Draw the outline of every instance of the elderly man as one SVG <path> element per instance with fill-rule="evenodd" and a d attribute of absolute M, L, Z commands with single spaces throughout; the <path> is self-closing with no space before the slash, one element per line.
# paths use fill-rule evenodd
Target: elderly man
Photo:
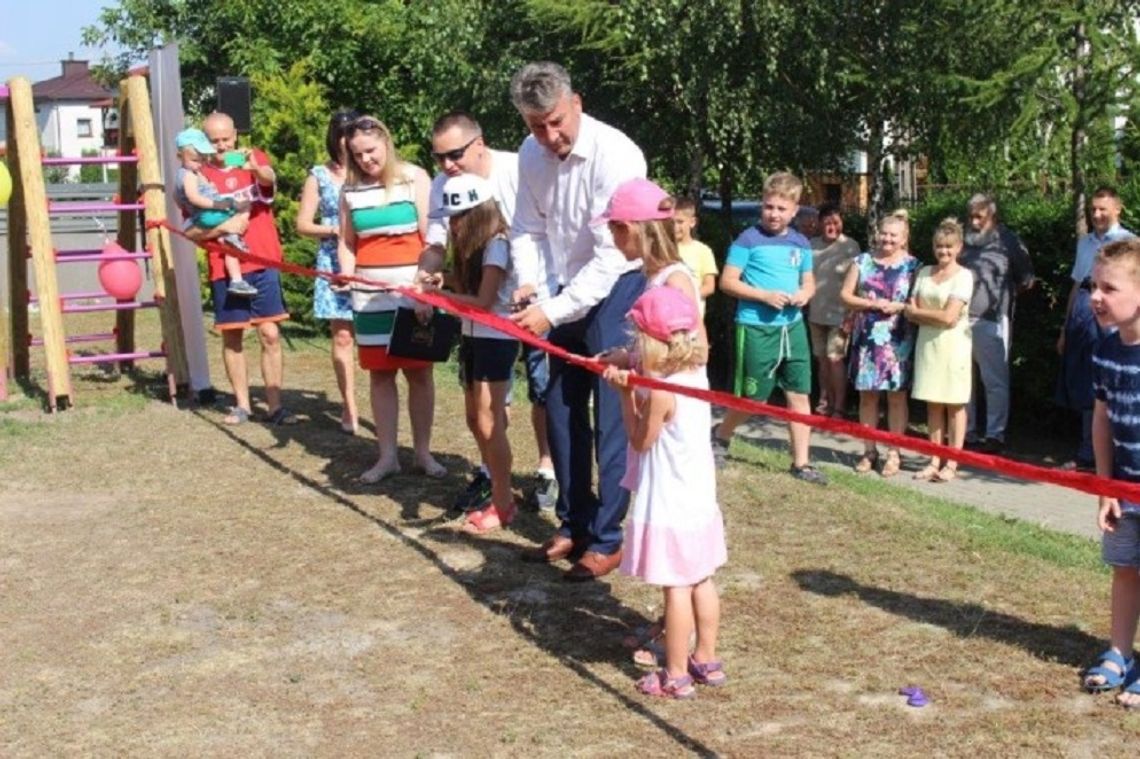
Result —
<path fill-rule="evenodd" d="M 1009 367 L 1013 310 L 1016 294 L 1032 287 L 1034 280 L 1032 262 L 1025 246 L 1016 234 L 998 222 L 996 204 L 988 195 L 976 194 L 969 201 L 967 207 L 969 226 L 959 262 L 973 272 L 975 285 L 969 309 L 973 346 L 973 359 L 977 366 L 985 395 L 986 417 L 984 429 L 979 432 L 976 410 L 977 386 L 973 390 L 968 408 L 967 444 L 990 453 L 999 453 L 1004 447 L 1010 399 Z"/>
<path fill-rule="evenodd" d="M 516 299 L 536 294 L 539 301 L 514 316 L 517 324 L 539 335 L 550 332 L 549 341 L 578 354 L 595 355 L 627 342 L 625 315 L 646 285 L 638 262 L 630 262 L 616 249 L 606 225 L 590 226 L 589 221 L 602 213 L 615 189 L 626 180 L 645 176 L 646 164 L 641 150 L 623 133 L 582 113 L 581 97 L 573 91 L 569 74 L 558 64 L 543 62 L 525 65 L 511 80 L 511 97 L 531 133 L 521 146 L 519 156 L 519 192 L 512 229 L 512 259 L 521 286 Z M 577 560 L 564 576 L 569 581 L 591 580 L 615 570 L 621 560 L 622 524 L 628 505 L 628 493 L 618 485 L 624 474 L 626 446 L 618 395 L 595 375 L 552 356 L 547 404 L 550 445 L 560 493 L 555 511 L 561 523 L 555 535 L 523 557 L 539 561 Z M 592 472 L 595 455 L 599 469 L 597 494 L 592 487 Z"/>
<path fill-rule="evenodd" d="M 484 142 L 481 126 L 471 115 L 460 111 L 453 111 L 439 118 L 432 128 L 432 155 L 440 170 L 432 182 L 429 198 L 429 218 L 440 206 L 443 185 L 448 177 L 464 173 L 475 174 L 489 180 L 495 200 L 508 224 L 513 220 L 518 190 L 518 156 L 514 153 L 490 149 Z M 523 346 L 533 429 L 539 455 L 534 491 L 529 497 L 536 507 L 553 509 L 557 498 L 557 487 L 548 442 L 545 404 L 549 373 L 547 357 L 543 351 L 529 346 Z M 425 241 L 428 246 L 421 261 L 421 269 L 436 270 L 442 267 L 449 235 L 448 219 L 430 217 Z M 456 502 L 455 509 L 469 511 L 480 509 L 490 503 L 491 485 L 486 467 L 481 465 L 474 473 L 466 489 Z"/>
<path fill-rule="evenodd" d="M 236 400 L 223 422 L 232 425 L 249 420 L 251 411 L 248 370 L 243 348 L 245 329 L 256 329 L 261 345 L 261 371 L 265 386 L 268 422 L 272 424 L 292 424 L 298 420 L 282 404 L 283 359 L 278 322 L 288 319 L 281 288 L 279 271 L 259 264 L 242 262 L 241 269 L 244 278 L 258 290 L 254 297 L 240 297 L 228 293 L 222 255 L 212 250 L 207 253 L 208 274 L 212 295 L 216 328 L 222 333 L 224 367 Z M 275 187 L 275 174 L 266 155 L 260 149 L 236 149 L 237 133 L 231 116 L 216 112 L 207 117 L 202 128 L 216 151 L 200 171 L 222 197 L 233 197 L 240 206 L 250 206 L 250 220 L 243 237 L 250 253 L 279 262 L 284 257 L 272 210 Z M 202 241 L 218 238 L 222 233 L 216 228 L 191 235 Z"/>

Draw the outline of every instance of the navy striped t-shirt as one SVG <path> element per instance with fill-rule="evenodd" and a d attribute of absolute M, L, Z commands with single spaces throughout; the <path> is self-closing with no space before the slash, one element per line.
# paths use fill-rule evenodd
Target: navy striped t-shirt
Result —
<path fill-rule="evenodd" d="M 1113 449 L 1113 478 L 1128 481 L 1140 481 L 1140 345 L 1124 345 L 1118 332 L 1107 335 L 1101 342 L 1093 356 L 1093 386 L 1096 399 L 1105 403 L 1111 426 Z M 1140 513 L 1140 504 L 1121 501 L 1123 511 Z"/>

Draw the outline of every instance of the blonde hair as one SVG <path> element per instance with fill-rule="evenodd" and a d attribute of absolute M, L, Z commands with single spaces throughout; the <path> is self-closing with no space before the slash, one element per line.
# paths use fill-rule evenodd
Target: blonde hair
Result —
<path fill-rule="evenodd" d="M 641 221 L 612 222 L 623 225 L 635 236 L 641 257 L 647 270 L 656 272 L 674 263 L 682 263 L 675 237 L 675 225 L 673 219 L 671 218 Z M 658 211 L 675 211 L 675 201 L 671 198 L 665 198 L 659 204 Z"/>
<path fill-rule="evenodd" d="M 905 209 L 897 209 L 881 219 L 878 225 L 879 232 L 889 225 L 898 225 L 902 227 L 905 239 L 909 241 L 910 226 L 909 223 L 909 212 Z"/>
<path fill-rule="evenodd" d="M 1131 238 L 1126 240 L 1121 240 L 1107 244 L 1096 253 L 1095 265 L 1117 264 L 1127 266 L 1134 280 L 1140 281 L 1140 239 Z"/>
<path fill-rule="evenodd" d="M 476 206 L 451 217 L 449 222 L 454 259 L 455 282 L 460 293 L 476 294 L 481 284 L 484 252 L 487 245 L 496 235 L 506 235 L 509 229 L 496 201 L 492 198 Z"/>
<path fill-rule="evenodd" d="M 762 197 L 774 195 L 790 201 L 797 204 L 802 196 L 803 184 L 800 179 L 790 172 L 778 172 L 769 176 L 763 184 Z"/>
<path fill-rule="evenodd" d="M 641 370 L 646 374 L 658 376 L 668 376 L 677 372 L 695 369 L 705 366 L 708 360 L 708 346 L 700 338 L 697 332 L 680 331 L 672 334 L 668 342 L 662 341 L 637 329 L 635 338 L 635 342 L 640 358 Z"/>
<path fill-rule="evenodd" d="M 961 245 L 964 239 L 963 226 L 956 217 L 946 217 L 940 222 L 933 235 L 933 241 L 936 246 L 940 242 L 954 242 Z"/>
<path fill-rule="evenodd" d="M 360 167 L 351 148 L 351 142 L 358 134 L 375 134 L 385 146 L 385 161 L 379 181 L 382 186 L 387 187 L 406 181 L 400 171 L 402 162 L 397 152 L 390 132 L 384 123 L 370 115 L 363 115 L 351 122 L 345 129 L 346 163 L 346 185 L 351 186 L 355 185 L 370 184 L 372 180 Z"/>

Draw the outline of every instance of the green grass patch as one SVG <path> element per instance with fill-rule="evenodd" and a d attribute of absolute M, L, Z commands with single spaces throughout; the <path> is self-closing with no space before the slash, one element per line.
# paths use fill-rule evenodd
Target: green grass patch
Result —
<path fill-rule="evenodd" d="M 877 478 L 863 477 L 842 467 L 825 465 L 831 488 L 841 488 L 871 500 L 904 507 L 913 518 L 925 522 L 927 527 L 942 531 L 945 537 L 961 542 L 965 547 L 975 550 L 992 549 L 1015 555 L 1037 558 L 1057 567 L 1088 570 L 1107 575 L 1108 570 L 1101 560 L 1099 545 L 1087 538 L 1053 530 L 1017 519 L 987 513 L 973 506 L 934 496 Z M 738 440 L 732 451 L 733 456 L 772 471 L 786 471 L 790 463 L 788 452 Z"/>

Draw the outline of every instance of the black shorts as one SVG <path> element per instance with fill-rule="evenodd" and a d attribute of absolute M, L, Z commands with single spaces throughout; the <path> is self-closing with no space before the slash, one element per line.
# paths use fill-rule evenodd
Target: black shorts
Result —
<path fill-rule="evenodd" d="M 475 382 L 506 382 L 511 378 L 519 352 L 519 342 L 515 340 L 462 336 L 459 348 L 460 379 L 465 388 Z"/>

